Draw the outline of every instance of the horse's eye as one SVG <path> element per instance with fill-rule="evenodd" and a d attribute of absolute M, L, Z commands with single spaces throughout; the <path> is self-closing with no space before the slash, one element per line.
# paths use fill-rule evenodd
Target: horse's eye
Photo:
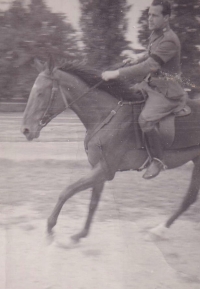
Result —
<path fill-rule="evenodd" d="M 37 97 L 42 97 L 42 93 L 38 93 Z"/>

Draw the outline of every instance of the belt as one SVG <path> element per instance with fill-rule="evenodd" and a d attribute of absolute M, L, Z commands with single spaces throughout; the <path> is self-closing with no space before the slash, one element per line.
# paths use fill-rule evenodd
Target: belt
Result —
<path fill-rule="evenodd" d="M 179 82 L 182 82 L 181 75 L 177 73 L 173 74 L 168 73 L 164 72 L 160 72 L 158 76 L 158 78 L 161 78 L 167 80 L 175 80 Z"/>
<path fill-rule="evenodd" d="M 181 78 L 180 74 L 173 74 L 162 72 L 161 72 L 157 75 L 151 75 L 150 73 L 142 80 L 145 81 L 147 83 L 149 83 L 152 77 L 153 80 L 153 78 L 156 79 L 169 80 L 173 80 L 173 81 L 175 80 L 180 83 L 182 83 L 183 82 Z"/>

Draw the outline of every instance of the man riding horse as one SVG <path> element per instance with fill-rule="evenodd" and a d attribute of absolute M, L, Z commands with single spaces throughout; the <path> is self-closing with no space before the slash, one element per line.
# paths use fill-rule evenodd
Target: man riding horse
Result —
<path fill-rule="evenodd" d="M 141 92 L 145 97 L 146 101 L 139 118 L 139 124 L 149 143 L 152 160 L 143 177 L 146 179 L 152 178 L 158 175 L 165 165 L 163 161 L 163 144 L 156 126 L 162 118 L 172 113 L 179 111 L 185 105 L 186 97 L 184 90 L 180 85 L 180 53 L 181 47 L 180 42 L 176 34 L 170 29 L 169 20 L 171 13 L 171 7 L 169 2 L 165 0 L 154 0 L 150 7 L 148 15 L 149 28 L 152 32 L 149 39 L 149 44 L 146 54 L 137 59 L 137 63 L 128 67 L 121 68 L 113 71 L 106 71 L 102 74 L 102 78 L 106 81 L 117 78 L 124 79 L 131 78 L 136 80 L 140 79 L 140 83 L 135 85 L 135 89 Z"/>

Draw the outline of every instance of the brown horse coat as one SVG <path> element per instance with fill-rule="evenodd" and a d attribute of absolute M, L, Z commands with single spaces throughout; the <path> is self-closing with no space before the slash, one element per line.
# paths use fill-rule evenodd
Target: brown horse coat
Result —
<path fill-rule="evenodd" d="M 100 159 L 103 166 L 107 173 L 108 178 L 112 179 L 118 170 L 123 159 L 128 152 L 139 149 L 144 150 L 144 145 L 140 128 L 138 122 L 138 117 L 140 113 L 142 105 L 124 104 L 126 105 L 121 106 L 113 118 L 94 135 L 91 139 L 86 136 L 85 143 L 86 150 L 88 151 L 88 161 L 94 166 Z M 188 103 L 192 111 L 190 115 L 175 118 L 175 138 L 173 143 L 169 149 L 171 150 L 175 149 L 179 149 L 197 146 L 200 144 L 200 134 L 198 134 L 200 122 L 200 100 L 189 100 Z"/>

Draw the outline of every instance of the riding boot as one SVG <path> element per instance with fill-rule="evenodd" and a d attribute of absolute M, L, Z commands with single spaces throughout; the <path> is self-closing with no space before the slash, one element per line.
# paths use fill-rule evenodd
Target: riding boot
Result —
<path fill-rule="evenodd" d="M 156 128 L 147 133 L 146 131 L 145 135 L 147 139 L 149 145 L 150 153 L 153 159 L 151 163 L 142 178 L 149 179 L 156 177 L 160 172 L 160 171 L 166 167 L 163 162 L 163 147 L 158 130 Z"/>

